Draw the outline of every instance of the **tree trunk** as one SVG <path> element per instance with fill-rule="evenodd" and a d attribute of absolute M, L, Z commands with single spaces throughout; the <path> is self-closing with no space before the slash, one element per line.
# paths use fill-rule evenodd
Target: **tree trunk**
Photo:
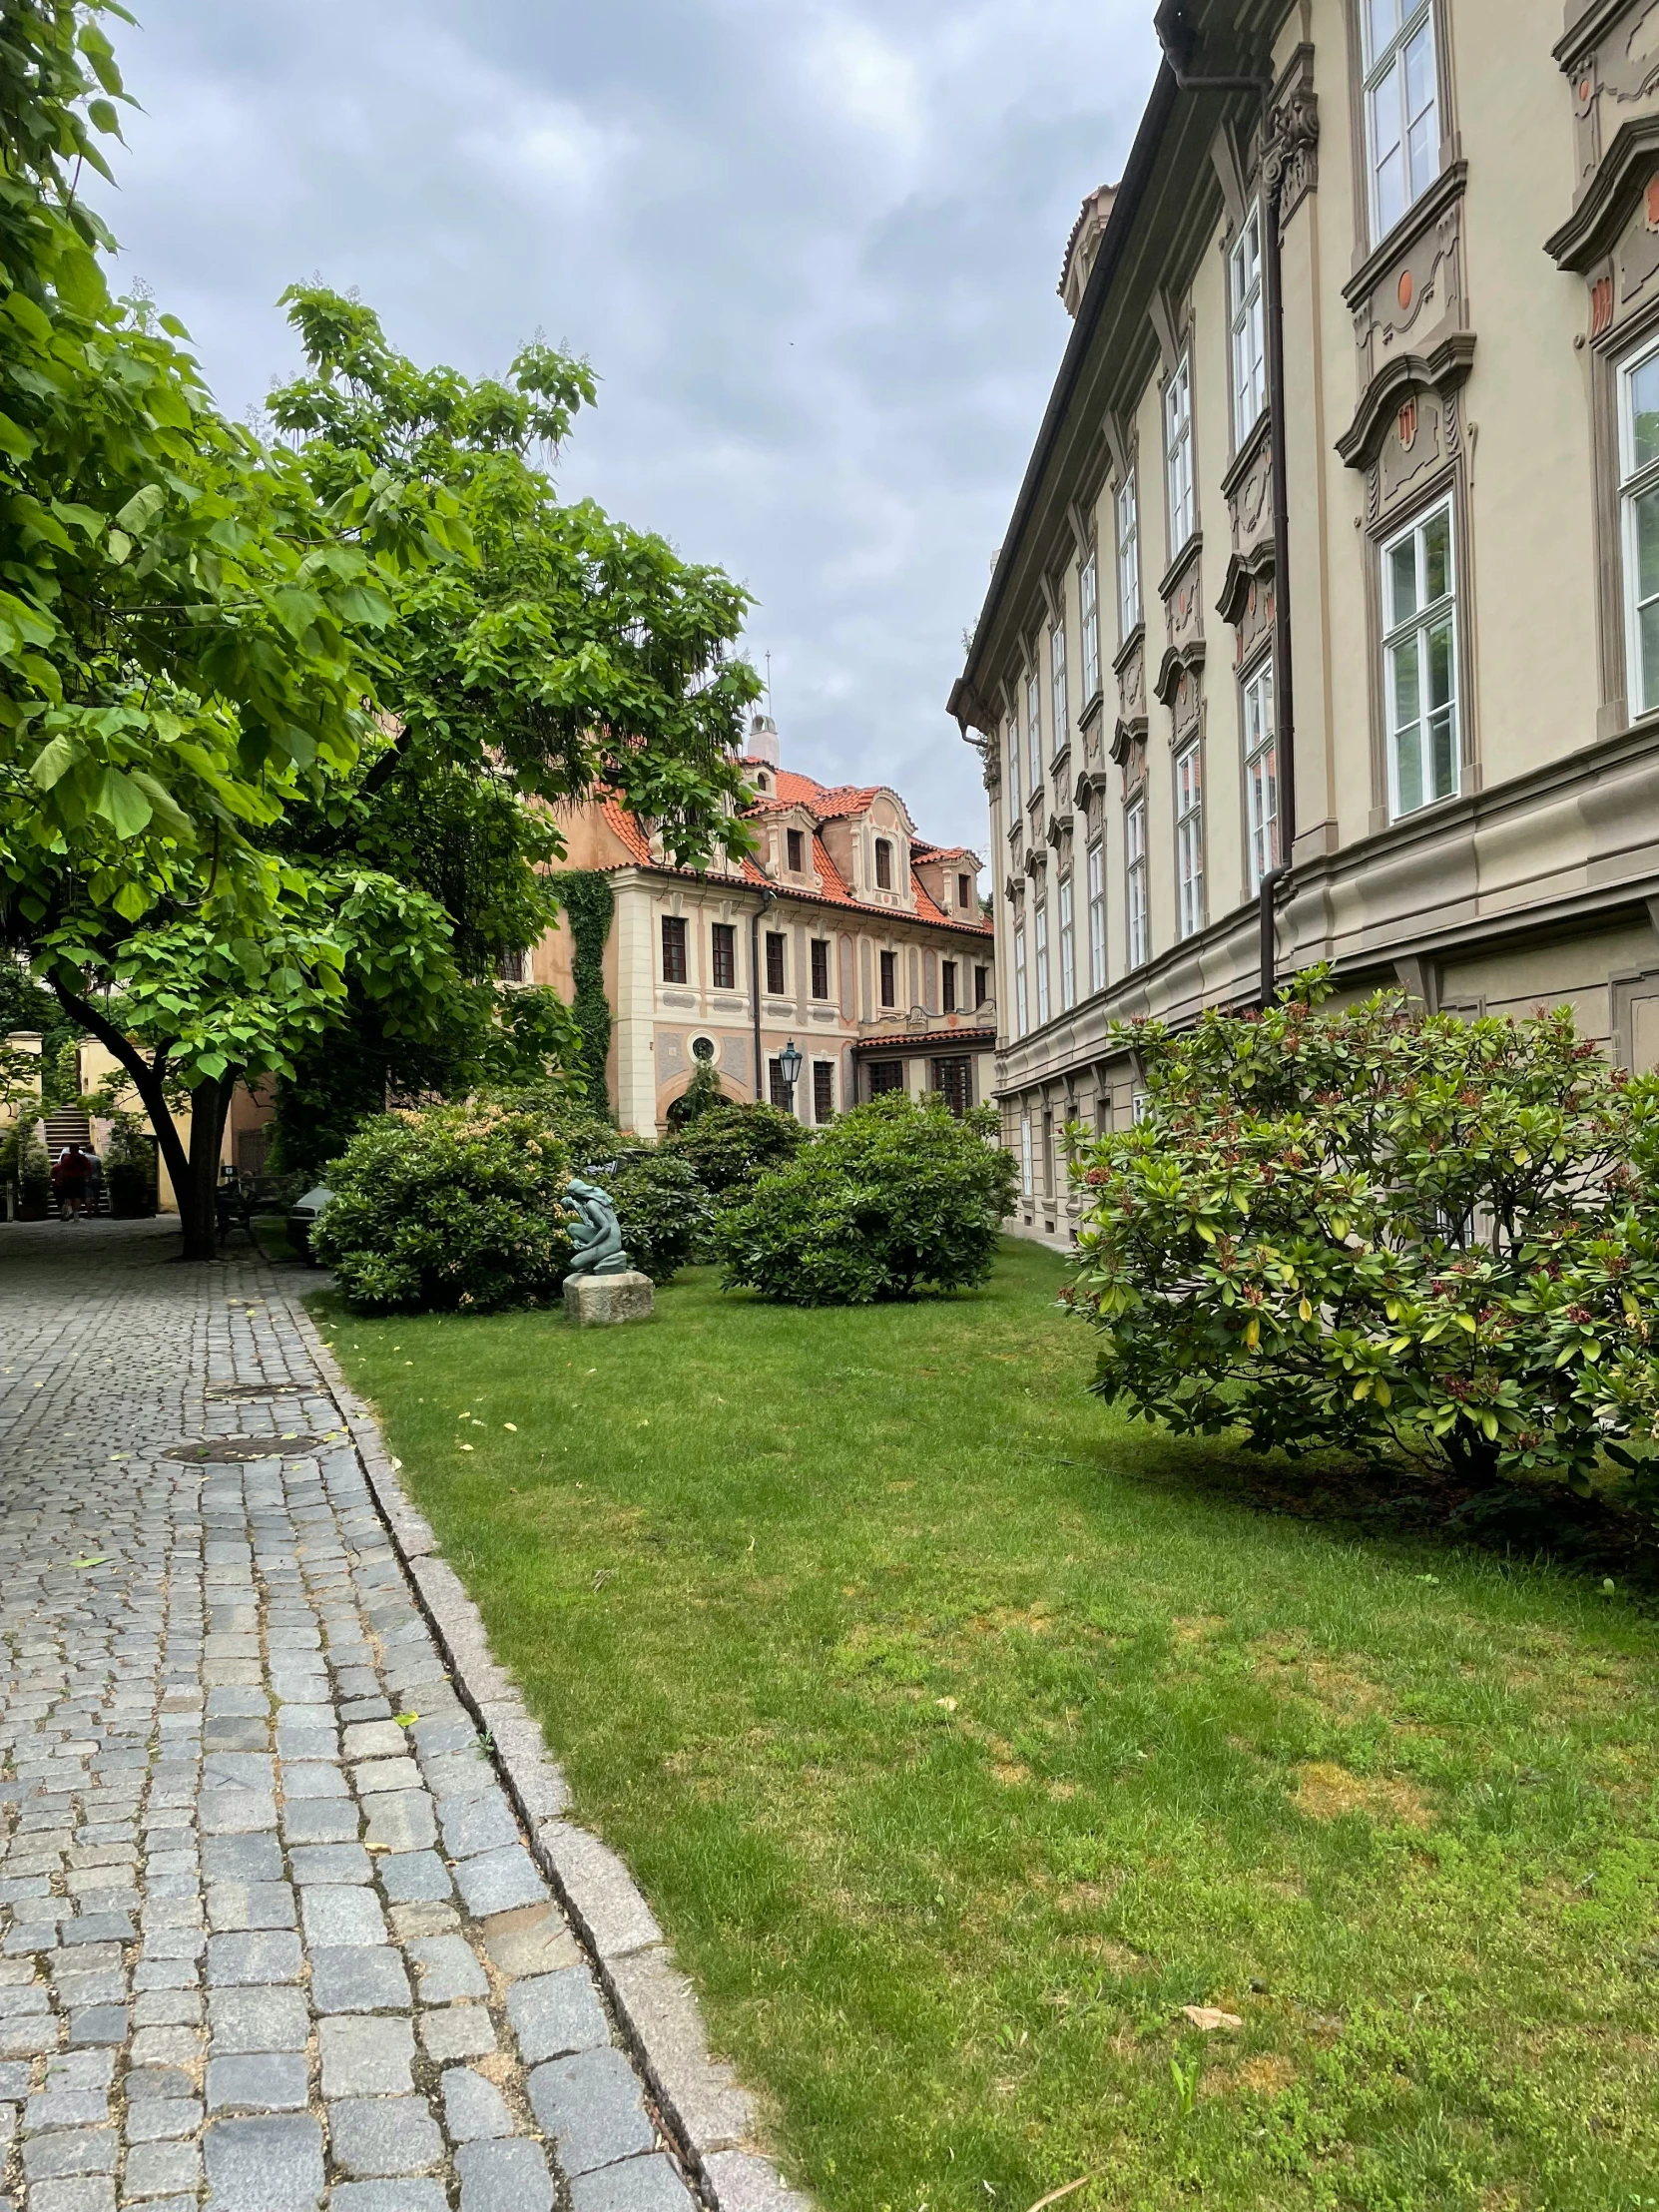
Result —
<path fill-rule="evenodd" d="M 154 1064 L 92 1004 L 54 977 L 53 991 L 67 1013 L 106 1046 L 131 1079 L 150 1120 L 180 1208 L 183 1258 L 191 1261 L 212 1260 L 218 1256 L 217 1217 L 214 1195 L 225 1120 L 238 1076 L 233 1071 L 217 1082 L 204 1082 L 193 1089 L 191 1141 L 188 1154 L 168 1107 L 164 1074 L 166 1053 L 159 1053 Z"/>
<path fill-rule="evenodd" d="M 192 1113 L 191 1136 L 185 1183 L 176 1187 L 180 1206 L 183 1241 L 182 1258 L 191 1261 L 215 1260 L 219 1254 L 216 1194 L 219 1179 L 224 1126 L 237 1078 L 230 1073 L 222 1079 L 201 1081 L 191 1092 Z"/>

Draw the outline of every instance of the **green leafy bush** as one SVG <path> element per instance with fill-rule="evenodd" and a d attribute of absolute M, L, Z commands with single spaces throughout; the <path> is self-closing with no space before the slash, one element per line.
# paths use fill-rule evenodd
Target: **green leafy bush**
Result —
<path fill-rule="evenodd" d="M 561 1192 L 571 1169 L 563 1138 L 542 1119 L 486 1103 L 379 1115 L 357 1134 L 326 1172 L 332 1198 L 312 1234 L 312 1248 L 353 1305 L 371 1311 L 492 1311 L 542 1302 L 556 1295 L 572 1255 Z"/>
<path fill-rule="evenodd" d="M 749 1286 L 768 1298 L 793 1305 L 863 1304 L 978 1284 L 989 1275 L 1001 1221 L 1013 1203 L 1013 1168 L 1008 1155 L 995 1143 L 996 1115 L 982 1108 L 959 1120 L 938 1099 L 919 1103 L 891 1092 L 845 1113 L 785 1168 L 762 1177 L 747 1200 L 723 1216 L 717 1235 L 728 1287 Z"/>
<path fill-rule="evenodd" d="M 1072 1303 L 1101 1333 L 1100 1390 L 1184 1433 L 1240 1432 L 1251 1445 L 1401 1456 L 1480 1485 L 1502 1476 L 1560 1480 L 1584 1495 L 1613 1461 L 1643 1489 L 1659 1421 L 1650 1342 L 1659 1302 L 1659 1208 L 1649 1167 L 1659 1130 L 1656 1084 L 1610 1069 L 1565 1009 L 1524 1020 L 1421 1017 L 1392 991 L 1338 1011 L 1319 1010 L 1329 986 L 1316 970 L 1264 1016 L 1209 1015 L 1181 1035 L 1148 1023 L 1121 1032 L 1144 1066 L 1149 1111 L 1133 1129 L 1079 1143 L 1074 1167 L 1088 1199 Z"/>
<path fill-rule="evenodd" d="M 19 1219 L 46 1219 L 50 1203 L 50 1162 L 45 1148 L 31 1123 L 13 1122 L 0 1134 L 0 1186 L 10 1186 Z"/>
<path fill-rule="evenodd" d="M 808 1133 L 795 1117 L 767 1103 L 711 1104 L 666 1139 L 663 1150 L 687 1160 L 718 1204 L 731 1204 L 748 1195 L 758 1177 L 789 1162 L 808 1141 Z"/>
<path fill-rule="evenodd" d="M 158 1201 L 158 1173 L 157 1148 L 139 1115 L 119 1111 L 111 1116 L 112 1128 L 104 1159 L 111 1214 L 117 1218 L 144 1218 L 156 1214 Z"/>

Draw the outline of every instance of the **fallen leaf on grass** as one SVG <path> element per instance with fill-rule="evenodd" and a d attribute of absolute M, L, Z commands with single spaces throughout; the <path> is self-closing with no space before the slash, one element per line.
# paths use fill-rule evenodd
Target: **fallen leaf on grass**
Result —
<path fill-rule="evenodd" d="M 1216 2007 L 1195 2005 L 1189 2005 L 1182 2008 L 1184 2017 L 1194 2026 L 1205 2032 L 1211 2032 L 1222 2029 L 1230 2030 L 1242 2028 L 1245 2023 L 1241 2017 Z"/>
<path fill-rule="evenodd" d="M 502 1423 L 504 1429 L 513 1432 L 517 1432 L 517 1424 L 509 1421 Z"/>

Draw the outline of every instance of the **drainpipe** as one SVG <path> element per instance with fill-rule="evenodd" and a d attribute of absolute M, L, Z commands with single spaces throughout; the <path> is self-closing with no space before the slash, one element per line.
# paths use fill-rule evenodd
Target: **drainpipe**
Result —
<path fill-rule="evenodd" d="M 1254 91 L 1261 102 L 1264 293 L 1272 470 L 1275 614 L 1274 673 L 1278 863 L 1265 874 L 1259 890 L 1260 1004 L 1265 1009 L 1273 1005 L 1277 978 L 1276 903 L 1278 891 L 1289 883 L 1296 831 L 1296 794 L 1292 608 L 1289 557 L 1289 512 L 1282 248 L 1280 216 L 1285 168 L 1272 147 L 1272 75 L 1203 75 L 1189 70 L 1196 37 L 1185 0 L 1163 0 L 1154 22 L 1167 67 L 1182 91 Z"/>
<path fill-rule="evenodd" d="M 756 1064 L 755 1093 L 758 1102 L 764 1101 L 764 1062 L 762 1044 L 761 978 L 760 955 L 760 924 L 762 916 L 777 902 L 778 893 L 769 884 L 761 889 L 758 906 L 751 914 L 751 971 L 754 1043 Z"/>

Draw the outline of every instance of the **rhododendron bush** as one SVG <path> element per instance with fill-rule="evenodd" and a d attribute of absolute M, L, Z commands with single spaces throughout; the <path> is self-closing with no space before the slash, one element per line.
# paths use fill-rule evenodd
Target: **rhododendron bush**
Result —
<path fill-rule="evenodd" d="M 1328 978 L 1314 970 L 1262 1015 L 1210 1014 L 1182 1033 L 1146 1022 L 1119 1031 L 1143 1068 L 1146 1114 L 1133 1128 L 1096 1138 L 1077 1133 L 1073 1169 L 1085 1192 L 1077 1281 L 1065 1295 L 1101 1337 L 1098 1390 L 1183 1433 L 1239 1432 L 1254 1447 L 1335 1448 L 1425 1462 L 1473 1483 L 1519 1478 L 1562 1480 L 1581 1494 L 1613 1482 L 1645 1504 L 1659 1502 L 1659 1397 L 1651 1340 L 1659 1305 L 1659 1088 L 1612 1067 L 1564 1008 L 1525 1019 L 1425 1016 L 1394 991 L 1333 1010 Z"/>

